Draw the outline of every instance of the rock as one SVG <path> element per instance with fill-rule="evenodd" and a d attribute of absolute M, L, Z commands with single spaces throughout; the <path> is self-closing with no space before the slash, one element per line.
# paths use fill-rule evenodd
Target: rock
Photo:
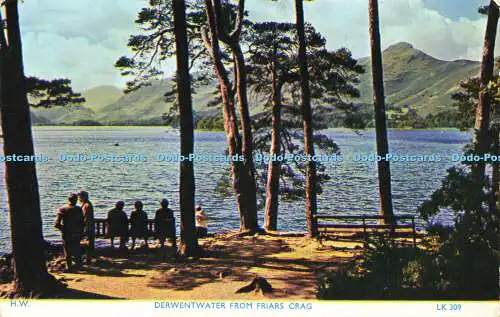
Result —
<path fill-rule="evenodd" d="M 235 293 L 247 293 L 253 291 L 257 292 L 260 291 L 265 294 L 273 292 L 273 289 L 271 285 L 265 278 L 261 277 L 254 277 L 251 283 L 237 290 Z"/>

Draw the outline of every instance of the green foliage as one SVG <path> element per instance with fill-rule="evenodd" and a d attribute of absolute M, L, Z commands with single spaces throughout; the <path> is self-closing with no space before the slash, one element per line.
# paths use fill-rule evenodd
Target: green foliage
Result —
<path fill-rule="evenodd" d="M 73 125 L 76 126 L 101 126 L 102 124 L 96 121 L 92 120 L 80 120 L 73 122 Z"/>
<path fill-rule="evenodd" d="M 362 262 L 349 264 L 339 270 L 328 275 L 319 281 L 317 295 L 318 299 L 381 299 L 385 300 L 396 299 L 427 298 L 430 294 L 422 287 L 425 282 L 427 273 L 423 269 L 423 263 L 429 260 L 423 251 L 417 248 L 397 245 L 392 237 L 380 234 L 366 240 L 364 246 L 364 254 Z"/>
<path fill-rule="evenodd" d="M 461 126 L 459 115 L 458 111 L 454 110 L 446 110 L 434 114 L 430 114 L 425 117 L 424 121 L 427 128 L 456 128 Z"/>
<path fill-rule="evenodd" d="M 417 113 L 416 109 L 407 106 L 405 107 L 406 113 L 400 108 L 396 108 L 393 110 L 389 108 L 392 112 L 389 114 L 388 123 L 389 128 L 426 128 L 427 124 L 424 118 L 423 118 Z"/>
<path fill-rule="evenodd" d="M 441 227 L 432 229 L 433 234 L 439 231 L 440 237 L 433 241 L 427 243 L 427 249 L 423 249 L 396 245 L 390 238 L 379 236 L 365 244 L 365 251 L 362 262 L 349 264 L 323 278 L 318 281 L 317 298 L 322 299 L 375 299 L 382 300 L 405 299 L 416 299 L 420 300 L 429 299 L 495 299 L 498 295 L 498 260 L 485 245 L 477 240 L 468 242 L 457 240 L 452 237 L 465 236 L 457 233 L 453 227 Z"/>
<path fill-rule="evenodd" d="M 420 208 L 420 212 L 423 218 L 427 220 L 439 213 L 442 208 L 446 208 L 455 214 L 454 226 L 447 227 L 437 224 L 429 227 L 429 233 L 435 235 L 437 243 L 436 247 L 432 252 L 437 260 L 435 264 L 443 274 L 442 279 L 447 283 L 441 283 L 446 286 L 445 290 L 451 297 L 472 298 L 493 298 L 498 296 L 498 233 L 499 213 L 495 201 L 495 194 L 488 178 L 478 179 L 472 175 L 468 169 L 455 167 L 448 170 L 448 174 L 442 183 L 441 188 L 435 191 L 429 200 L 425 201 Z"/>
<path fill-rule="evenodd" d="M 25 82 L 28 95 L 31 102 L 30 106 L 35 107 L 42 107 L 49 108 L 55 106 L 61 106 L 81 104 L 85 102 L 85 98 L 82 97 L 80 93 L 75 93 L 71 86 L 71 80 L 67 79 L 59 79 L 47 80 L 36 77 L 26 77 Z"/>
<path fill-rule="evenodd" d="M 263 112 L 253 118 L 255 151 L 261 154 L 270 153 L 273 97 L 273 68 L 276 75 L 274 80 L 281 97 L 281 154 L 304 155 L 302 128 L 303 124 L 300 108 L 300 77 L 297 65 L 298 40 L 296 36 L 295 24 L 289 23 L 265 22 L 261 23 L 247 23 L 244 39 L 249 48 L 247 65 L 248 69 L 248 82 L 252 91 L 260 96 Z M 330 125 L 329 118 L 338 117 L 351 119 L 343 122 L 362 128 L 362 123 L 353 115 L 359 109 L 346 99 L 359 97 L 359 92 L 354 85 L 359 82 L 358 75 L 365 71 L 351 55 L 350 51 L 344 48 L 332 51 L 326 50 L 326 39 L 310 25 L 306 23 L 305 27 L 310 63 L 309 71 L 311 78 L 311 95 L 314 106 L 313 128 L 317 131 L 326 128 Z M 286 161 L 281 165 L 280 178 L 280 194 L 282 199 L 289 200 L 305 197 L 305 162 Z M 325 135 L 317 132 L 313 138 L 316 148 L 321 152 L 332 154 L 338 152 L 338 148 L 334 141 Z M 268 163 L 263 161 L 256 162 L 258 187 L 259 192 L 263 197 L 266 188 Z M 322 184 L 330 179 L 323 164 L 317 162 L 317 192 L 322 193 Z"/>
<path fill-rule="evenodd" d="M 150 81 L 158 77 L 163 74 L 162 67 L 163 63 L 169 58 L 175 56 L 175 40 L 172 9 L 172 0 L 149 0 L 148 6 L 141 9 L 135 21 L 135 22 L 141 29 L 140 33 L 129 36 L 128 46 L 132 52 L 132 56 L 123 56 L 119 57 L 115 64 L 116 68 L 120 69 L 123 76 L 129 76 L 133 79 L 127 83 L 126 93 L 136 90 L 141 87 L 151 85 Z M 198 1 L 188 1 L 186 4 L 186 16 L 188 28 L 187 29 L 189 41 L 190 62 L 192 67 L 197 60 L 204 55 L 205 50 L 199 32 L 200 28 L 205 24 L 205 17 L 202 3 Z M 173 95 L 176 93 L 169 93 Z"/>
<path fill-rule="evenodd" d="M 173 21 L 172 0 L 149 0 L 148 6 L 141 9 L 135 22 L 141 29 L 140 33 L 129 36 L 128 46 L 133 54 L 129 56 L 120 56 L 114 66 L 120 70 L 122 75 L 133 78 L 126 85 L 125 93 L 130 93 L 144 87 L 152 86 L 154 80 L 160 78 L 163 74 L 162 70 L 166 61 L 175 55 L 175 38 Z M 192 94 L 199 87 L 206 84 L 210 78 L 207 53 L 201 37 L 201 29 L 205 26 L 206 20 L 203 1 L 186 1 L 186 15 L 189 59 L 189 66 L 190 70 L 197 64 L 198 72 L 191 79 Z M 171 85 L 166 85 L 162 101 L 173 104 L 163 116 L 168 117 L 167 121 L 177 117 L 178 112 L 176 75 L 173 76 Z"/>
<path fill-rule="evenodd" d="M 202 130 L 219 131 L 224 131 L 224 121 L 222 115 L 218 114 L 220 115 L 209 115 L 198 118 L 200 119 L 195 120 L 195 128 L 198 129 Z"/>
<path fill-rule="evenodd" d="M 324 299 L 445 299 L 497 299 L 499 294 L 499 254 L 498 244 L 500 216 L 495 198 L 497 196 L 488 177 L 480 179 L 472 174 L 467 166 L 450 168 L 439 189 L 434 192 L 419 208 L 420 215 L 427 223 L 427 235 L 422 244 L 422 249 L 397 246 L 393 241 L 384 237 L 379 237 L 366 243 L 363 261 L 357 265 L 351 265 L 347 270 L 333 273 L 319 283 L 318 297 Z M 441 223 L 434 223 L 433 218 L 439 215 L 445 209 L 454 216 L 453 225 L 445 225 Z M 474 153 L 474 146 L 468 146 L 466 153 Z"/>

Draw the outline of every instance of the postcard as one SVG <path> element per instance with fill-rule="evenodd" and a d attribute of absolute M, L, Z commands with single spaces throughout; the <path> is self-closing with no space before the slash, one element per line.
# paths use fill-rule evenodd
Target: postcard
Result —
<path fill-rule="evenodd" d="M 11 0 L 1 3 L 0 82 L 0 316 L 52 316 L 59 314 L 125 316 L 203 315 L 210 316 L 497 316 L 499 307 L 500 132 L 498 35 L 499 5 L 497 1 L 405 0 L 368 1 L 238 0 L 191 0 L 105 1 Z"/>

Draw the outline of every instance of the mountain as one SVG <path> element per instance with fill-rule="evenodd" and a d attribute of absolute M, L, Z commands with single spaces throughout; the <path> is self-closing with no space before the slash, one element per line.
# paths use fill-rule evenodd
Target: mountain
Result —
<path fill-rule="evenodd" d="M 452 104 L 450 96 L 458 90 L 458 84 L 461 80 L 478 75 L 480 68 L 480 63 L 466 60 L 446 61 L 437 59 L 415 48 L 411 44 L 402 42 L 391 46 L 383 51 L 384 76 L 385 86 L 386 104 L 398 107 L 409 106 L 417 110 L 419 114 L 424 116 L 430 113 L 434 113 L 451 108 Z M 363 58 L 358 62 L 365 67 L 366 73 L 361 76 L 360 90 L 362 103 L 371 104 L 372 100 L 371 85 L 371 69 L 370 58 Z"/>
<path fill-rule="evenodd" d="M 102 108 L 118 100 L 124 94 L 118 87 L 107 85 L 98 86 L 82 92 L 82 95 L 86 100 L 85 104 L 80 106 L 55 107 L 49 108 L 31 108 L 33 124 L 43 125 L 52 124 L 68 124 L 70 125 L 74 123 L 89 120 L 95 120 L 96 116 L 96 112 L 101 112 Z"/>
<path fill-rule="evenodd" d="M 384 72 L 386 103 L 397 108 L 409 107 L 422 116 L 452 108 L 451 94 L 457 91 L 459 82 L 469 77 L 477 75 L 479 71 L 480 63 L 466 60 L 446 61 L 437 59 L 415 48 L 410 43 L 397 43 L 383 51 Z M 165 103 L 164 94 L 172 89 L 172 80 L 159 80 L 128 94 L 123 94 L 119 88 L 107 85 L 95 87 L 82 93 L 87 102 L 82 106 L 58 107 L 50 109 L 32 109 L 36 123 L 72 124 L 76 122 L 85 120 L 96 121 L 102 124 L 162 124 L 162 115 L 172 106 L 172 102 Z M 195 89 L 193 96 L 193 106 L 197 116 L 213 115 L 216 109 L 207 107 L 207 103 L 214 97 L 213 93 L 217 86 L 215 82 L 211 82 L 209 85 Z M 365 66 L 366 73 L 361 76 L 359 87 L 362 97 L 352 102 L 365 104 L 368 110 L 372 102 L 370 57 L 359 59 L 360 64 Z M 255 114 L 261 110 L 261 106 L 257 105 L 250 111 Z M 248 98 L 250 102 L 262 98 L 257 96 Z"/>
<path fill-rule="evenodd" d="M 82 96 L 86 99 L 86 106 L 92 110 L 96 112 L 100 110 L 104 107 L 117 101 L 124 95 L 122 91 L 117 87 L 109 85 L 104 85 L 102 86 L 98 86 L 87 90 L 82 92 Z"/>
<path fill-rule="evenodd" d="M 173 102 L 165 103 L 165 93 L 172 91 L 172 80 L 157 80 L 146 86 L 123 96 L 114 102 L 100 109 L 95 119 L 106 124 L 141 122 L 162 123 L 162 114 L 166 113 L 172 105 Z M 213 98 L 214 86 L 210 85 L 195 89 L 193 96 L 193 107 L 195 112 L 204 113 L 214 113 L 216 109 L 211 109 L 207 108 L 207 102 Z"/>

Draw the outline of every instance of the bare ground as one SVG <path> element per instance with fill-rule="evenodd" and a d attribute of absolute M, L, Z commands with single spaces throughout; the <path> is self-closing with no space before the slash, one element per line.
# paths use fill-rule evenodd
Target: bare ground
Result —
<path fill-rule="evenodd" d="M 107 247 L 98 249 L 96 259 L 77 273 L 63 273 L 64 261 L 61 257 L 56 257 L 48 266 L 54 276 L 68 284 L 68 290 L 54 297 L 63 298 L 101 298 L 182 300 L 195 299 L 227 300 L 248 299 L 315 299 L 317 279 L 323 277 L 327 271 L 334 270 L 344 263 L 354 260 L 361 254 L 362 243 L 358 241 L 321 241 L 308 239 L 299 233 L 274 233 L 243 237 L 239 237 L 233 232 L 221 232 L 198 241 L 207 253 L 203 257 L 183 259 L 177 257 L 173 248 L 160 249 L 154 244 L 148 249 L 140 248 L 130 252 L 124 252 Z M 273 292 L 265 293 L 256 291 L 236 293 L 238 289 L 248 284 L 257 276 L 265 278 L 273 287 Z M 10 284 L 0 284 L 0 292 L 10 289 Z"/>

